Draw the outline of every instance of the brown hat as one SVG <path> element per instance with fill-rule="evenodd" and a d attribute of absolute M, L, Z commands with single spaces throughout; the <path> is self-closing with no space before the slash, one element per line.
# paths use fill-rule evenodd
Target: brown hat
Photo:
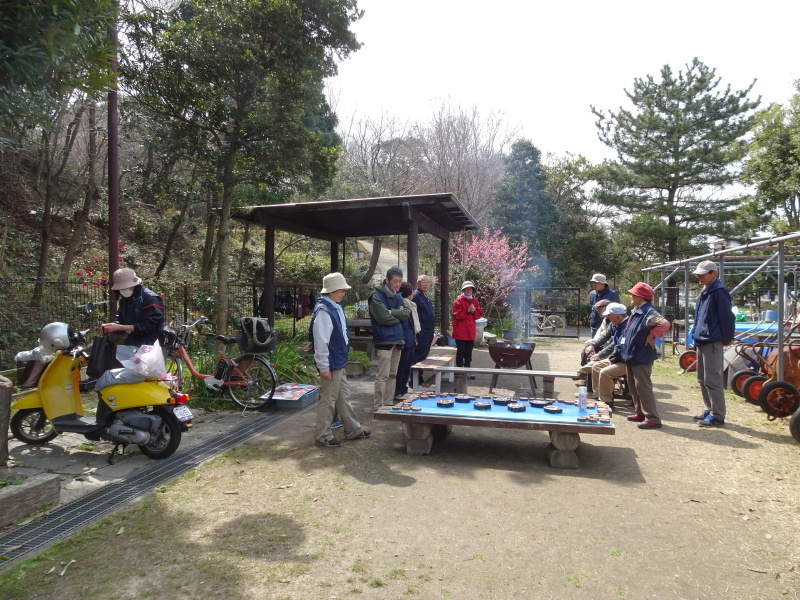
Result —
<path fill-rule="evenodd" d="M 137 277 L 135 271 L 130 268 L 121 268 L 114 272 L 113 277 L 114 285 L 110 288 L 117 291 L 134 287 L 142 283 L 141 279 Z"/>

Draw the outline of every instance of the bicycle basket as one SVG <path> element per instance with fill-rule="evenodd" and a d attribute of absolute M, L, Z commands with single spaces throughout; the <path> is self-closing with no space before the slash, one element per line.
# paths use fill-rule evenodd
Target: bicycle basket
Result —
<path fill-rule="evenodd" d="M 237 342 L 240 348 L 243 353 L 260 353 L 274 351 L 277 341 L 277 331 L 269 325 L 268 319 L 256 317 L 243 317 L 241 320 L 241 326 L 243 333 L 238 337 Z"/>
<path fill-rule="evenodd" d="M 178 337 L 176 332 L 169 327 L 165 327 L 159 334 L 158 340 L 160 344 L 164 350 L 173 350 L 177 349 L 178 343 Z"/>

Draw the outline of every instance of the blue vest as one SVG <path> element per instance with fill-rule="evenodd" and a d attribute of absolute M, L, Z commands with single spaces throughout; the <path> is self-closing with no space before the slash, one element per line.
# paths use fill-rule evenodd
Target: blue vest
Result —
<path fill-rule="evenodd" d="M 432 304 L 425 294 L 419 290 L 415 290 L 412 300 L 418 307 L 418 316 L 421 330 L 433 331 L 435 327 L 435 314 Z"/>
<path fill-rule="evenodd" d="M 348 359 L 348 347 L 344 340 L 340 319 L 336 310 L 320 297 L 315 305 L 310 327 L 313 328 L 313 322 L 320 310 L 327 312 L 330 317 L 333 327 L 328 345 L 328 358 L 330 371 L 342 369 L 347 365 Z"/>
<path fill-rule="evenodd" d="M 648 318 L 659 314 L 649 301 L 639 307 L 640 312 L 636 312 L 628 317 L 628 323 L 623 334 L 624 343 L 620 345 L 620 354 L 623 364 L 642 365 L 654 362 L 658 356 L 658 351 L 645 342 L 651 330 L 646 325 Z"/>
<path fill-rule="evenodd" d="M 402 340 L 405 338 L 402 324 L 400 321 L 392 325 L 380 325 L 370 314 L 374 344 L 379 344 L 391 341 Z M 372 294 L 377 296 L 382 302 L 386 306 L 387 310 L 398 309 L 403 307 L 401 295 L 398 293 L 391 297 L 387 297 L 380 289 L 376 289 Z"/>

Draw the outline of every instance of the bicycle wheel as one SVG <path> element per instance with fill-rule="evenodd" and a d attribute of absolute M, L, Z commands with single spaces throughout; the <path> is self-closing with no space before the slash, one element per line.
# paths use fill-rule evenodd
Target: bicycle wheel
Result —
<path fill-rule="evenodd" d="M 233 402 L 245 409 L 262 409 L 267 407 L 272 400 L 277 378 L 274 370 L 270 363 L 262 357 L 250 354 L 242 356 L 234 360 L 233 364 L 229 365 L 225 377 L 225 385 Z"/>
<path fill-rule="evenodd" d="M 178 391 L 182 390 L 183 382 L 183 360 L 177 357 L 169 357 L 166 365 L 167 369 L 167 373 L 174 378 L 172 385 L 173 389 Z"/>
<path fill-rule="evenodd" d="M 562 335 L 565 327 L 565 323 L 563 318 L 559 315 L 550 315 L 548 321 L 547 325 L 552 329 L 552 334 L 558 336 Z"/>

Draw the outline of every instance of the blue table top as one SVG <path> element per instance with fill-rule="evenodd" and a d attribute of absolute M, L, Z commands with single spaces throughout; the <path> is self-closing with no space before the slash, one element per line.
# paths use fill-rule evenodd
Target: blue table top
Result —
<path fill-rule="evenodd" d="M 555 414 L 545 412 L 543 408 L 531 407 L 527 401 L 521 402 L 527 409 L 523 412 L 512 412 L 505 406 L 493 404 L 489 410 L 478 410 L 473 407 L 473 401 L 466 403 L 455 402 L 453 408 L 444 408 L 437 406 L 437 399 L 417 399 L 412 402 L 412 406 L 420 406 L 422 411 L 390 411 L 394 413 L 415 414 L 460 417 L 511 420 L 560 424 L 571 424 L 613 427 L 613 418 L 611 423 L 589 422 L 577 422 L 577 416 L 587 416 L 597 412 L 596 409 L 590 409 L 585 412 L 581 413 L 576 405 L 556 401 L 552 404 L 562 408 L 562 412 Z M 486 397 L 478 400 L 487 401 Z"/>

